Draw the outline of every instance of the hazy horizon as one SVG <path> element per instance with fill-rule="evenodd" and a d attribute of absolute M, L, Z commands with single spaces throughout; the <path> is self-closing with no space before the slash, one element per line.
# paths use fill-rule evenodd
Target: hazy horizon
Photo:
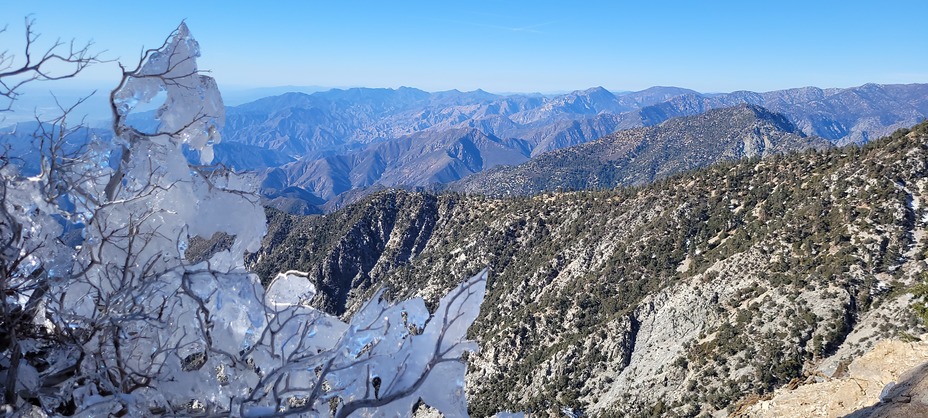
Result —
<path fill-rule="evenodd" d="M 34 17 L 42 41 L 75 39 L 79 43 L 92 40 L 105 57 L 131 64 L 143 47 L 157 46 L 184 19 L 203 50 L 200 64 L 227 90 L 293 86 L 373 87 L 390 88 L 409 86 L 429 91 L 482 89 L 491 92 L 557 93 L 602 86 L 611 91 L 637 91 L 652 86 L 677 86 L 704 92 L 767 91 L 806 86 L 847 88 L 867 83 L 900 84 L 928 82 L 928 62 L 919 28 L 898 18 L 928 14 L 928 2 L 906 1 L 883 4 L 864 2 L 736 2 L 653 4 L 605 2 L 565 3 L 476 2 L 453 4 L 422 2 L 395 4 L 340 2 L 333 4 L 305 2 L 215 4 L 174 0 L 135 4 L 132 8 L 115 7 L 108 2 L 16 2 L 5 5 L 7 32 L 2 34 L 4 44 L 13 51 L 21 41 L 24 16 Z M 112 63 L 99 65 L 83 73 L 80 81 L 89 84 L 118 80 L 118 67 Z"/>
<path fill-rule="evenodd" d="M 748 91 L 760 93 L 775 91 L 805 88 L 834 89 L 847 89 L 859 87 L 866 84 L 891 85 L 922 84 L 928 84 L 928 80 L 922 82 L 898 83 L 889 83 L 867 82 L 859 84 L 841 86 L 829 85 L 797 85 L 780 89 L 758 90 L 743 88 L 728 90 L 708 91 L 696 89 L 685 85 L 653 85 L 638 89 L 616 89 L 601 85 L 593 85 L 567 90 L 533 91 L 503 91 L 484 88 L 465 89 L 461 88 L 435 89 L 428 89 L 413 85 L 380 86 L 364 85 L 349 85 L 333 86 L 311 85 L 248 85 L 220 84 L 219 87 L 223 94 L 227 92 L 239 93 L 248 92 L 282 91 L 277 95 L 289 92 L 303 92 L 308 94 L 333 90 L 366 89 L 379 89 L 396 90 L 402 88 L 410 88 L 430 93 L 457 91 L 464 93 L 481 91 L 496 95 L 560 95 L 592 89 L 601 87 L 614 94 L 626 94 L 639 92 L 654 88 L 676 88 L 692 90 L 702 94 L 725 94 L 740 91 Z M 30 84 L 23 87 L 25 93 L 38 93 L 51 91 L 58 92 L 82 92 L 95 89 L 99 92 L 108 92 L 111 87 L 107 82 L 65 81 L 42 82 Z"/>

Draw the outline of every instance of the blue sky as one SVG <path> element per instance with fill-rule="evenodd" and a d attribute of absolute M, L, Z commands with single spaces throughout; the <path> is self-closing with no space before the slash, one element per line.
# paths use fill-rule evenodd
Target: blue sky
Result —
<path fill-rule="evenodd" d="M 106 56 L 131 62 L 143 47 L 156 46 L 184 18 L 202 48 L 201 67 L 209 70 L 225 89 L 294 85 L 392 87 L 409 86 L 431 91 L 451 89 L 470 90 L 479 88 L 496 92 L 555 92 L 603 86 L 611 90 L 638 90 L 655 85 L 674 85 L 703 91 L 768 90 L 802 86 L 847 87 L 869 82 L 886 83 L 928 82 L 928 34 L 921 23 L 928 14 L 928 1 L 660 1 L 563 1 L 559 2 L 473 1 L 464 2 L 336 1 L 172 1 L 132 2 L 131 7 L 103 1 L 17 1 L 4 4 L 4 20 L 10 28 L 0 41 L 7 49 L 18 40 L 24 15 L 32 13 L 44 38 L 93 39 Z M 114 65 L 100 67 L 84 75 L 84 83 L 106 83 L 116 79 Z"/>

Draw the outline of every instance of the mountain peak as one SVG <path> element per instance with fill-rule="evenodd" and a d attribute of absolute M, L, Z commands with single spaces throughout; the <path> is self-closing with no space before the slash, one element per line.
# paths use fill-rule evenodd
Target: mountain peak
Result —
<path fill-rule="evenodd" d="M 730 107 L 707 110 L 704 114 L 671 119 L 659 124 L 669 126 L 692 123 L 691 120 L 700 120 L 711 121 L 710 124 L 728 126 L 732 129 L 740 129 L 755 126 L 759 123 L 768 125 L 772 129 L 784 133 L 792 134 L 802 137 L 807 136 L 799 129 L 784 115 L 761 106 L 748 103 L 743 103 Z"/>
<path fill-rule="evenodd" d="M 672 95 L 695 94 L 700 94 L 697 91 L 689 89 L 679 87 L 671 86 L 653 86 L 643 90 L 635 92 L 631 92 L 630 94 L 653 94 Z"/>
<path fill-rule="evenodd" d="M 607 94 L 607 93 L 611 95 L 612 93 L 608 91 L 608 90 L 601 86 L 597 86 L 585 90 L 582 92 L 589 95 L 594 94 Z"/>

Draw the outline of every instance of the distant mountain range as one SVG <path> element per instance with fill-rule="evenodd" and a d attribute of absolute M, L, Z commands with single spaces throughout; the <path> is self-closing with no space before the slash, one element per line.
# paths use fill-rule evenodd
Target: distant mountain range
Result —
<path fill-rule="evenodd" d="M 801 88 L 760 93 L 744 91 L 712 95 L 675 87 L 654 87 L 638 92 L 612 93 L 600 87 L 551 97 L 536 95 L 499 96 L 480 90 L 470 92 L 450 91 L 431 93 L 411 88 L 330 90 L 311 94 L 288 93 L 228 108 L 227 121 L 216 155 L 220 162 L 239 169 L 261 171 L 264 193 L 274 207 L 311 214 L 366 194 L 358 190 L 375 190 L 387 187 L 418 187 L 449 183 L 495 167 L 520 164 L 551 151 L 589 142 L 623 130 L 657 125 L 672 118 L 702 114 L 710 110 L 748 104 L 782 114 L 791 127 L 784 132 L 822 138 L 834 144 L 859 143 L 916 123 L 928 116 L 928 84 L 892 85 L 867 85 L 845 89 Z M 708 161 L 693 158 L 679 167 L 693 167 Z M 683 147 L 670 147 L 664 151 L 690 156 Z M 660 132 L 666 141 L 672 139 L 666 131 L 641 131 L 638 135 Z M 705 138 L 697 142 L 707 145 L 722 138 Z"/>

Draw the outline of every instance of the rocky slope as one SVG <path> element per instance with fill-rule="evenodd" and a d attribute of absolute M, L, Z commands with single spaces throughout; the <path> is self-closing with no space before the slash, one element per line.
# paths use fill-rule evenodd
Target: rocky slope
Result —
<path fill-rule="evenodd" d="M 830 143 L 819 138 L 807 137 L 783 116 L 752 105 L 742 105 L 731 108 L 710 110 L 700 115 L 672 119 L 653 127 L 624 130 L 592 142 L 543 154 L 523 164 L 484 171 L 449 185 L 450 190 L 499 196 L 536 194 L 544 191 L 603 189 L 623 185 L 640 185 L 684 171 L 707 166 L 714 162 L 764 156 L 812 148 L 823 149 L 830 147 Z"/>
<path fill-rule="evenodd" d="M 280 269 L 304 269 L 320 290 L 314 303 L 334 314 L 349 315 L 374 288 L 388 285 L 397 298 L 418 294 L 431 301 L 462 279 L 488 265 L 493 269 L 486 301 L 472 332 L 482 351 L 469 359 L 468 389 L 472 415 L 487 416 L 501 410 L 523 410 L 556 417 L 564 406 L 603 416 L 694 416 L 735 410 L 744 401 L 821 370 L 837 370 L 883 337 L 925 332 L 908 307 L 908 289 L 924 270 L 925 234 L 928 223 L 928 123 L 866 146 L 746 160 L 673 176 L 648 186 L 607 191 L 552 194 L 500 200 L 475 196 L 384 191 L 326 216 L 297 217 L 271 210 L 265 248 L 251 258 L 253 266 L 266 279 Z"/>

